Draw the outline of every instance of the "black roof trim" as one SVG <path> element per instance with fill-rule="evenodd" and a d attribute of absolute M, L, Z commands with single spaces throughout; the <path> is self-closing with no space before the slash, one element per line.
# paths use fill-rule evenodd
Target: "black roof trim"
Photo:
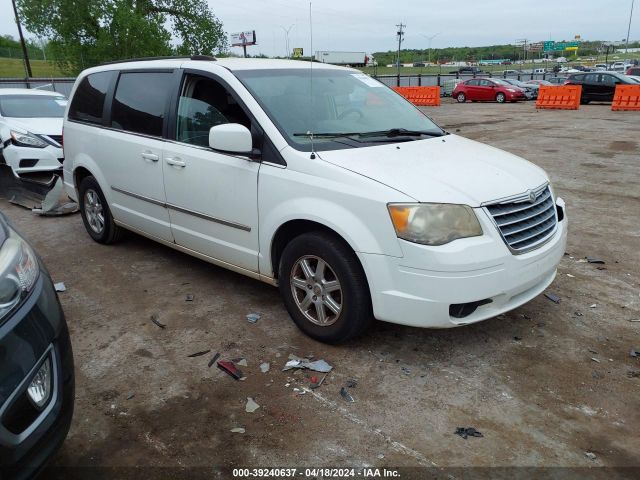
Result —
<path fill-rule="evenodd" d="M 110 65 L 124 63 L 138 62 L 142 61 L 165 60 L 180 60 L 209 61 L 217 61 L 217 57 L 206 55 L 195 55 L 191 56 L 163 56 L 151 57 L 135 58 L 120 60 L 104 62 L 99 65 Z"/>

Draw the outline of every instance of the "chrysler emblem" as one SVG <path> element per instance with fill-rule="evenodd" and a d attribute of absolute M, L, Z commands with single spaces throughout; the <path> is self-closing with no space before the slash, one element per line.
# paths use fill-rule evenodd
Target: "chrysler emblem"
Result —
<path fill-rule="evenodd" d="M 531 190 L 528 190 L 528 195 L 530 203 L 534 203 L 535 202 L 537 197 L 535 192 Z"/>

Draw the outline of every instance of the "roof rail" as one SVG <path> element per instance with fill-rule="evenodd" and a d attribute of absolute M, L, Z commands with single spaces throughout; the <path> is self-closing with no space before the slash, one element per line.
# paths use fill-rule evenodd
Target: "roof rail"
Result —
<path fill-rule="evenodd" d="M 181 59 L 185 60 L 204 61 L 217 61 L 217 57 L 206 55 L 194 55 L 192 56 L 164 56 L 148 57 L 125 59 L 121 60 L 117 60 L 106 62 L 101 63 L 100 65 L 108 65 L 124 63 L 137 62 L 143 61 L 164 60 L 177 60 Z"/>

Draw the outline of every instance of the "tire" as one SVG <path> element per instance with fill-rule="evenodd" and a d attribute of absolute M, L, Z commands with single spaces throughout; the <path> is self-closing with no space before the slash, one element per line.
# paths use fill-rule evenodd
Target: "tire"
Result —
<path fill-rule="evenodd" d="M 504 93 L 500 92 L 496 94 L 496 102 L 501 103 L 505 103 L 506 99 L 506 97 Z"/>
<path fill-rule="evenodd" d="M 283 251 L 279 266 L 279 287 L 286 307 L 294 322 L 305 334 L 318 341 L 331 344 L 343 342 L 362 334 L 369 326 L 373 318 L 370 294 L 365 274 L 359 261 L 352 249 L 338 237 L 322 231 L 316 231 L 303 234 L 290 241 Z M 318 265 L 322 261 L 325 265 L 318 279 Z"/>
<path fill-rule="evenodd" d="M 462 92 L 461 92 L 457 94 L 456 98 L 458 103 L 465 103 L 466 101 L 466 97 L 464 93 Z"/>
<path fill-rule="evenodd" d="M 96 179 L 92 176 L 87 176 L 81 182 L 79 188 L 79 205 L 84 225 L 88 233 L 96 242 L 104 244 L 111 244 L 120 240 L 123 234 L 123 229 L 119 227 L 114 223 L 113 218 L 103 193 Z"/>

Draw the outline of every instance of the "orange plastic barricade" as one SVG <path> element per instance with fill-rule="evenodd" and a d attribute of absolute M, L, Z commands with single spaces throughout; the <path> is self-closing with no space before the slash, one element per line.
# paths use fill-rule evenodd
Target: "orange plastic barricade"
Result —
<path fill-rule="evenodd" d="M 564 85 L 562 86 L 540 86 L 536 103 L 536 109 L 555 109 L 576 110 L 580 107 L 581 89 L 581 85 Z"/>
<path fill-rule="evenodd" d="M 422 86 L 418 87 L 392 87 L 392 89 L 417 106 L 440 106 L 441 102 L 440 91 L 440 86 Z"/>
<path fill-rule="evenodd" d="M 612 111 L 640 111 L 640 85 L 617 85 L 615 91 L 614 98 L 612 104 Z"/>

